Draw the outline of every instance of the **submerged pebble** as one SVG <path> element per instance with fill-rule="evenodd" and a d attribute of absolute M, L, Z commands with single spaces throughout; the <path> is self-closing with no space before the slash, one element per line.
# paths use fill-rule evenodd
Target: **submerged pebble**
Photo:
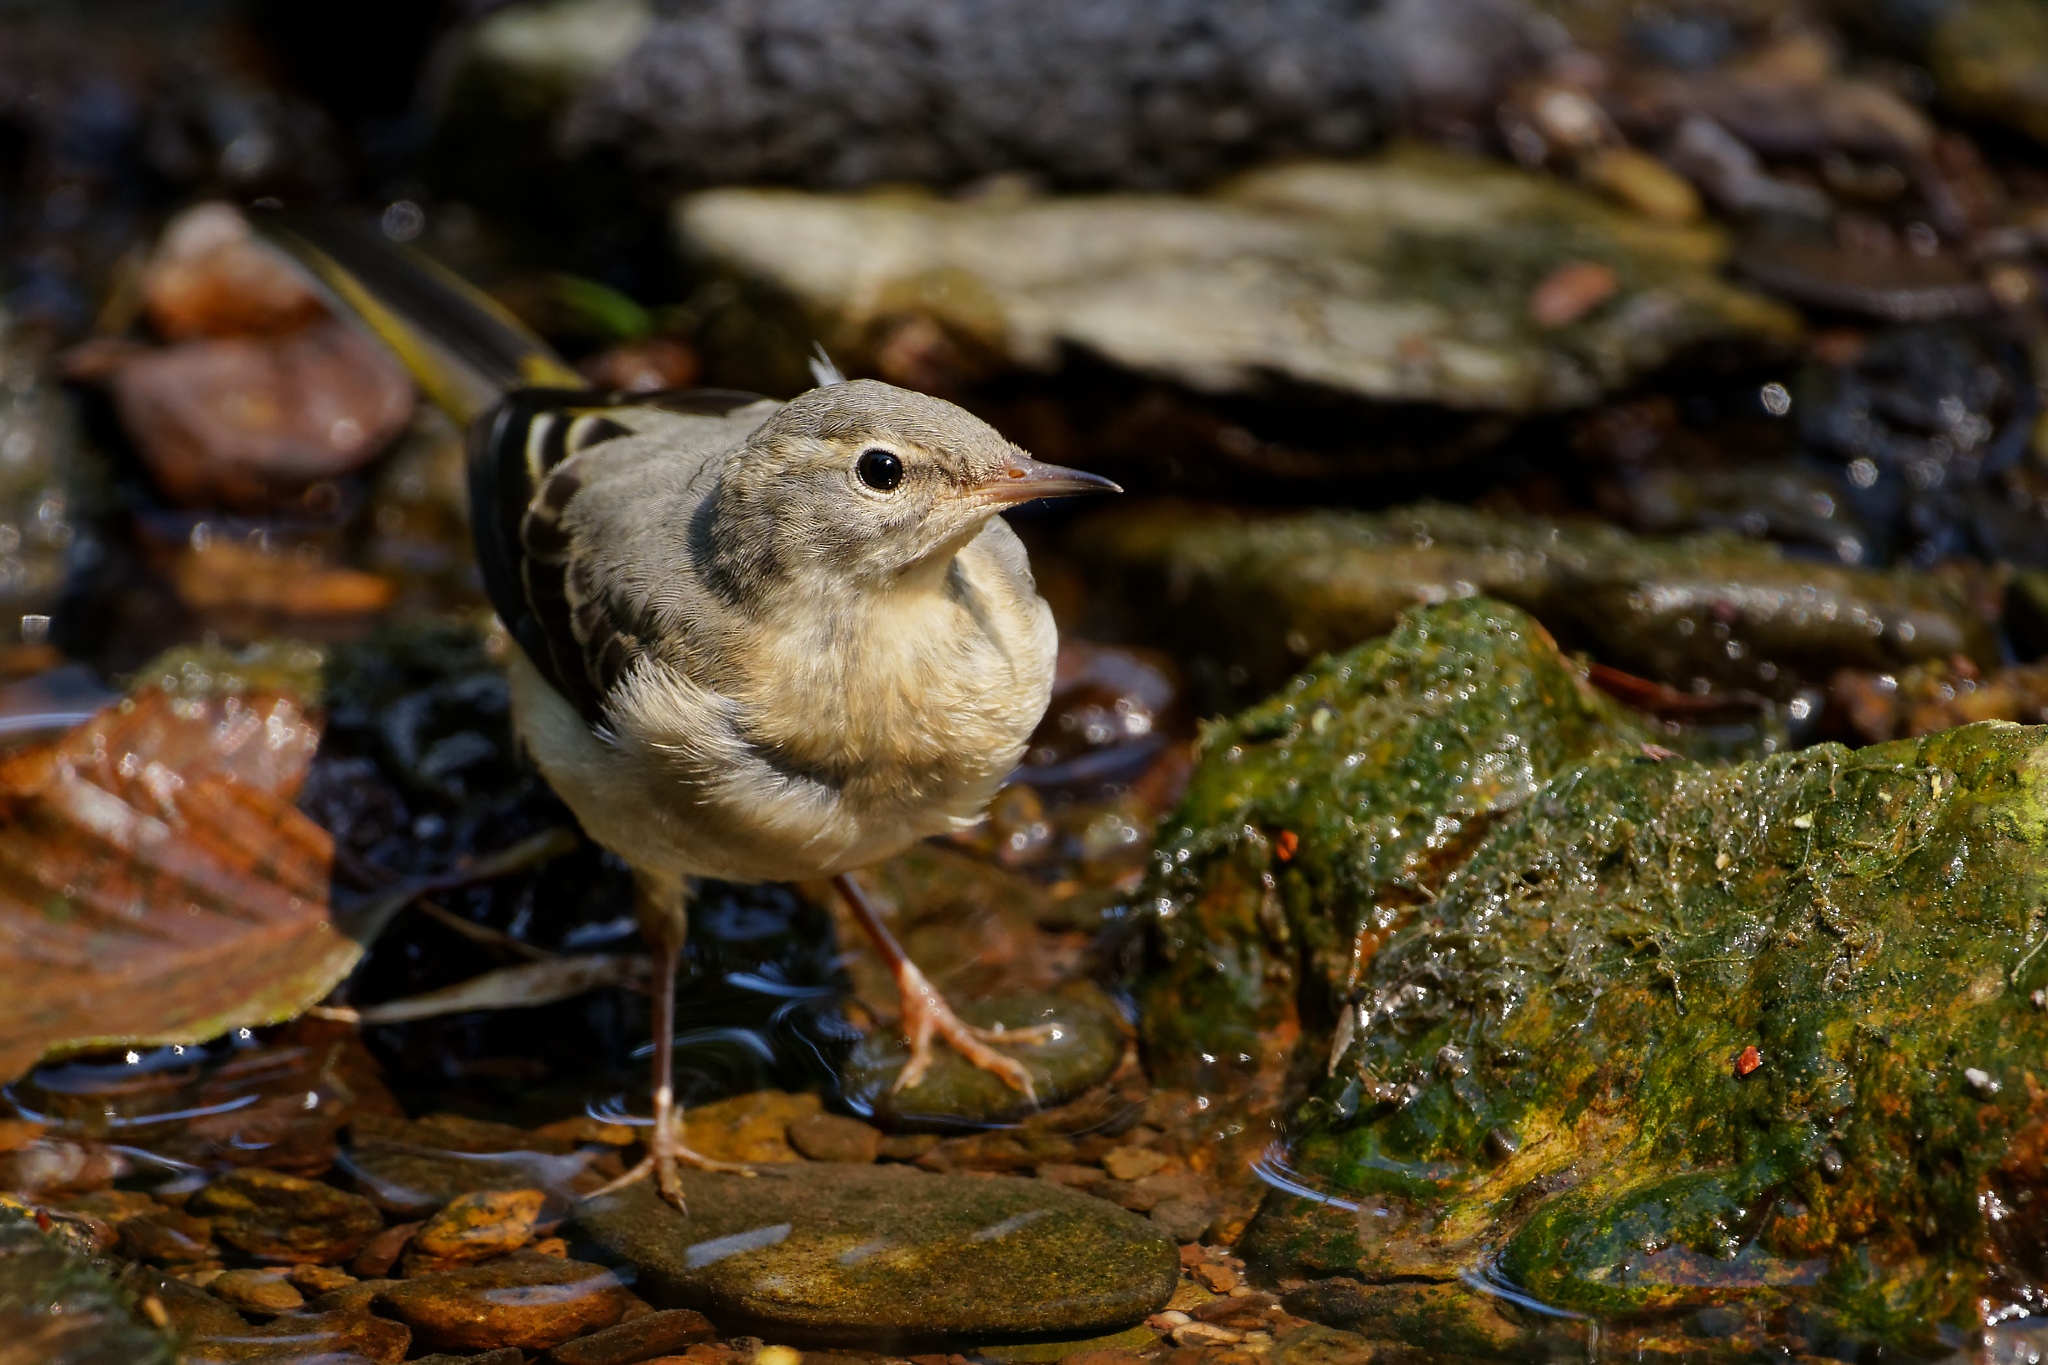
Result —
<path fill-rule="evenodd" d="M 640 1267 L 638 1290 L 655 1303 L 700 1308 L 727 1330 L 757 1330 L 772 1339 L 909 1343 L 965 1335 L 1102 1332 L 1128 1327 L 1165 1304 L 1179 1276 L 1173 1244 L 1149 1223 L 1108 1203 L 1043 1182 L 984 1176 L 930 1175 L 902 1166 L 861 1167 L 817 1164 L 771 1169 L 753 1180 L 688 1171 L 681 1173 L 689 1214 L 680 1217 L 643 1182 L 585 1207 L 578 1224 L 584 1235 Z"/>

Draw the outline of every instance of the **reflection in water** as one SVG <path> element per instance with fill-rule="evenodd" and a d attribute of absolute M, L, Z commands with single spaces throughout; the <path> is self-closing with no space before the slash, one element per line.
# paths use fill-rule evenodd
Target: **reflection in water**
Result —
<path fill-rule="evenodd" d="M 790 1235 L 794 1225 L 786 1222 L 708 1240 L 688 1246 L 685 1250 L 686 1269 L 695 1270 L 732 1256 L 780 1244 Z"/>

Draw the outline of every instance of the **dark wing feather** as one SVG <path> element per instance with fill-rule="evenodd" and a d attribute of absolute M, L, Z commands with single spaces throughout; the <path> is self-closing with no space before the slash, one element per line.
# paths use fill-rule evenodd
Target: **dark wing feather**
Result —
<path fill-rule="evenodd" d="M 543 675 L 594 729 L 604 724 L 603 701 L 641 651 L 641 639 L 603 589 L 571 555 L 572 544 L 561 518 L 583 481 L 576 455 L 631 430 L 607 413 L 629 406 L 718 417 L 760 399 L 758 395 L 722 390 L 682 390 L 651 394 L 607 395 L 593 390 L 525 389 L 513 391 L 472 426 L 468 461 L 473 534 L 488 597 L 515 640 Z"/>

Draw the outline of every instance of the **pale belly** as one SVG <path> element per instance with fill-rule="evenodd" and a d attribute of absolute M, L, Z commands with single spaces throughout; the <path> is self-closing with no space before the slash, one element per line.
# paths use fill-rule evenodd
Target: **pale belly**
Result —
<path fill-rule="evenodd" d="M 955 780 L 928 785 L 915 800 L 862 800 L 856 792 L 794 792 L 740 763 L 698 781 L 680 775 L 644 746 L 607 744 L 594 734 L 515 646 L 510 665 L 515 726 L 537 766 L 592 838 L 640 870 L 675 877 L 708 877 L 745 882 L 806 880 L 834 875 L 888 858 L 918 840 L 973 824 L 1008 774 L 1030 733 L 1027 724 L 996 754 Z"/>

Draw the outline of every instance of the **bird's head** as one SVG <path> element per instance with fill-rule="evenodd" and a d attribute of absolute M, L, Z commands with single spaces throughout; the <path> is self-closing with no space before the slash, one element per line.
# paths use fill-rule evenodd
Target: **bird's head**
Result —
<path fill-rule="evenodd" d="M 1003 509 L 1038 498 L 1121 490 L 1099 476 L 1036 461 L 984 422 L 951 403 L 875 381 L 855 379 L 810 390 L 779 409 L 727 460 L 716 497 L 713 555 L 734 587 L 794 575 L 826 576 L 869 586 L 915 577 L 921 569 L 942 572 L 954 555 Z"/>

